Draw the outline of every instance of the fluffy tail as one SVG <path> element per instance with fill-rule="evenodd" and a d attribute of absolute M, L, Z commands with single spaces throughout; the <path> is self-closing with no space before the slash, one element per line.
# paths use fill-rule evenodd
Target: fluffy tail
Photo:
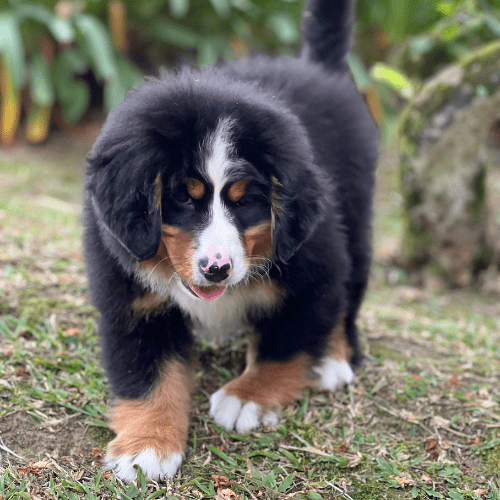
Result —
<path fill-rule="evenodd" d="M 304 11 L 303 24 L 303 35 L 304 39 L 303 56 L 315 62 L 321 63 L 332 70 L 346 70 L 348 66 L 348 55 L 350 48 L 353 23 L 354 0 L 308 0 Z"/>

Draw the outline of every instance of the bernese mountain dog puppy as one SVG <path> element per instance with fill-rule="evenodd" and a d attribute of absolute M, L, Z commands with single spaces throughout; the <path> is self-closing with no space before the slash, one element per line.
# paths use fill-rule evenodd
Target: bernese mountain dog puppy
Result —
<path fill-rule="evenodd" d="M 85 249 L 91 298 L 99 311 L 103 361 L 115 399 L 110 412 L 111 426 L 117 437 L 107 445 L 106 464 L 125 482 L 135 479 L 137 463 L 148 477 L 158 480 L 176 474 L 187 443 L 190 397 L 194 384 L 193 344 L 199 336 L 219 342 L 229 341 L 243 331 L 249 334 L 246 371 L 210 396 L 210 414 L 219 425 L 242 434 L 261 425 L 278 423 L 280 409 L 298 399 L 306 387 L 332 391 L 354 380 L 352 368 L 361 360 L 355 321 L 368 279 L 371 256 L 371 209 L 378 144 L 378 132 L 351 78 L 347 60 L 353 21 L 352 3 L 347 0 L 310 0 L 306 6 L 303 24 L 304 48 L 299 58 L 255 58 L 204 69 L 185 69 L 146 81 L 128 93 L 123 101 L 111 112 L 88 158 L 85 194 Z"/>

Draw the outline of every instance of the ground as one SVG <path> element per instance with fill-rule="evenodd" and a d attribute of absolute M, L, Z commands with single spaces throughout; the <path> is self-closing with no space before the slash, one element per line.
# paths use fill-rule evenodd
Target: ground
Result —
<path fill-rule="evenodd" d="M 359 320 L 365 360 L 350 388 L 338 394 L 307 393 L 302 401 L 285 409 L 283 422 L 245 436 L 229 433 L 213 423 L 208 414 L 208 396 L 243 369 L 242 345 L 216 351 L 209 344 L 199 346 L 198 383 L 186 458 L 176 478 L 160 484 L 146 480 L 141 473 L 135 483 L 126 486 L 102 469 L 102 453 L 112 434 L 107 427 L 106 406 L 109 395 L 99 360 L 99 346 L 96 334 L 96 313 L 88 302 L 81 244 L 81 192 L 84 157 L 98 128 L 91 127 L 77 138 L 54 136 L 49 145 L 36 148 L 20 147 L 0 154 L 0 445 L 3 457 L 0 468 L 0 500 L 11 498 L 49 499 L 144 498 L 184 499 L 217 498 L 226 500 L 298 498 L 315 499 L 500 499 L 500 386 L 500 297 L 486 296 L 471 291 L 439 292 L 408 287 L 404 273 L 391 264 L 398 248 L 401 220 L 394 156 L 385 152 L 380 164 L 374 228 L 375 254 L 371 283 Z"/>

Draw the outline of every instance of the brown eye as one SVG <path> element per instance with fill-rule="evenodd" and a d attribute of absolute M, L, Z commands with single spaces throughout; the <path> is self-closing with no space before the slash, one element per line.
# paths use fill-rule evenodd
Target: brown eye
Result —
<path fill-rule="evenodd" d="M 196 200 L 202 199 L 205 194 L 205 187 L 203 183 L 199 180 L 194 178 L 187 178 L 185 182 L 189 196 Z"/>

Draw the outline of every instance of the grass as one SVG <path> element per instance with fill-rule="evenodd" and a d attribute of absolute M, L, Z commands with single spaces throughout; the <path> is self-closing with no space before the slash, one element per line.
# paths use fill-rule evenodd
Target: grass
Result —
<path fill-rule="evenodd" d="M 180 472 L 174 479 L 162 483 L 146 480 L 141 470 L 136 481 L 127 486 L 102 468 L 102 454 L 113 433 L 107 428 L 106 409 L 109 396 L 105 376 L 99 364 L 99 345 L 96 333 L 96 313 L 87 301 L 79 209 L 82 173 L 31 158 L 0 160 L 0 374 L 0 449 L 4 448 L 0 471 L 0 499 L 185 499 L 218 498 L 226 500 L 261 499 L 477 499 L 500 500 L 500 402 L 499 371 L 500 319 L 498 297 L 482 296 L 471 291 L 438 294 L 406 286 L 404 273 L 391 267 L 389 254 L 395 251 L 399 228 L 398 202 L 392 169 L 381 170 L 375 222 L 376 252 L 371 285 L 359 320 L 366 360 L 350 389 L 335 394 L 307 392 L 302 400 L 286 408 L 280 424 L 245 435 L 229 433 L 215 424 L 208 415 L 208 395 L 242 371 L 245 359 L 240 344 L 217 351 L 207 344 L 199 345 L 198 388 L 192 413 L 189 445 Z"/>

